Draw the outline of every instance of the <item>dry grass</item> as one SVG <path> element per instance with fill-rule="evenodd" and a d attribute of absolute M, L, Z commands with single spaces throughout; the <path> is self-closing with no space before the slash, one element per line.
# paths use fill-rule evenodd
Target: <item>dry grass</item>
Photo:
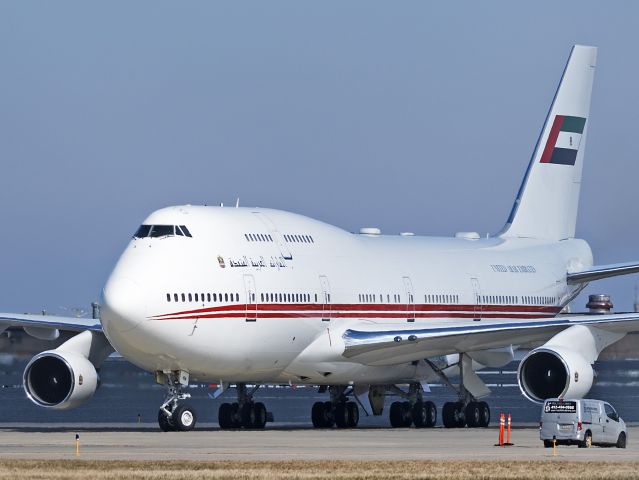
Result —
<path fill-rule="evenodd" d="M 79 460 L 37 461 L 5 460 L 0 462 L 0 479 L 100 479 L 126 480 L 241 479 L 245 480 L 296 479 L 312 480 L 327 479 L 335 480 L 346 479 L 376 480 L 381 479 L 436 479 L 440 480 L 523 479 L 537 480 L 550 479 L 639 479 L 639 462 L 598 462 L 534 461 L 507 462 L 495 461 L 416 461 L 396 462 L 318 461 L 245 462 L 222 461 L 214 462 L 92 461 Z"/>

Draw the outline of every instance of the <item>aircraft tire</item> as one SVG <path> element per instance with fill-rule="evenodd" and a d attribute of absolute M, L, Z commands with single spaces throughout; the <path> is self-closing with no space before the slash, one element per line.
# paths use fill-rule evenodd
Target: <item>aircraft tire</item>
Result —
<path fill-rule="evenodd" d="M 256 411 L 253 403 L 247 403 L 242 407 L 241 416 L 241 423 L 243 428 L 250 429 L 255 428 L 256 422 Z"/>
<path fill-rule="evenodd" d="M 348 428 L 356 428 L 358 424 L 359 420 L 359 410 L 358 405 L 354 402 L 346 402 L 346 406 L 348 413 Z"/>
<path fill-rule="evenodd" d="M 324 419 L 325 428 L 332 428 L 335 424 L 335 409 L 330 401 L 326 401 L 324 404 L 324 413 L 325 421 Z"/>
<path fill-rule="evenodd" d="M 220 428 L 224 430 L 233 428 L 233 422 L 232 413 L 233 415 L 232 405 L 229 403 L 222 403 L 219 408 L 218 413 L 218 421 Z"/>
<path fill-rule="evenodd" d="M 260 429 L 264 428 L 267 422 L 267 411 L 264 403 L 260 402 L 256 402 L 253 406 L 255 413 L 255 421 L 254 428 Z"/>
<path fill-rule="evenodd" d="M 470 428 L 475 428 L 481 426 L 481 411 L 479 403 L 474 401 L 469 403 L 466 407 L 464 411 L 464 416 L 466 425 Z"/>
<path fill-rule="evenodd" d="M 314 428 L 326 428 L 324 402 L 315 402 L 312 407 L 311 413 L 311 417 Z"/>
<path fill-rule="evenodd" d="M 175 430 L 182 431 L 189 431 L 193 430 L 197 422 L 197 418 L 195 410 L 191 406 L 184 404 L 186 405 L 180 405 L 173 411 L 172 416 L 172 422 Z"/>
<path fill-rule="evenodd" d="M 416 428 L 423 428 L 427 426 L 427 417 L 428 413 L 426 409 L 425 403 L 421 401 L 417 401 L 413 406 L 412 411 L 412 419 L 414 424 Z"/>
<path fill-rule="evenodd" d="M 391 404 L 389 417 L 391 426 L 394 428 L 398 428 L 403 427 L 403 423 L 402 404 L 401 402 L 394 402 Z"/>
<path fill-rule="evenodd" d="M 410 403 L 411 402 L 406 401 L 402 403 L 402 413 L 403 425 L 401 426 L 408 428 L 412 425 L 413 421 L 412 412 L 412 407 Z"/>
<path fill-rule="evenodd" d="M 235 402 L 231 404 L 231 409 L 232 413 L 230 419 L 231 417 L 231 428 L 235 428 L 236 429 L 241 428 L 242 424 L 242 419 L 240 410 L 239 405 L 239 403 Z"/>
<path fill-rule="evenodd" d="M 455 411 L 454 409 L 455 414 L 456 426 L 458 428 L 463 428 L 466 424 L 464 410 L 464 406 L 462 402 L 456 402 L 454 403 L 455 407 Z"/>
<path fill-rule="evenodd" d="M 479 406 L 481 415 L 481 422 L 479 426 L 482 427 L 488 427 L 488 426 L 490 422 L 491 414 L 489 405 L 486 402 L 482 401 L 483 402 L 479 402 Z"/>
<path fill-rule="evenodd" d="M 443 424 L 445 428 L 457 428 L 457 424 L 455 412 L 456 406 L 456 402 L 447 402 L 443 404 L 442 416 Z"/>
<path fill-rule="evenodd" d="M 336 405 L 334 412 L 335 419 L 335 423 L 338 428 L 345 428 L 349 426 L 349 410 L 345 402 L 341 402 Z"/>
<path fill-rule="evenodd" d="M 170 418 L 166 416 L 166 415 L 162 409 L 161 408 L 158 412 L 158 423 L 161 430 L 161 431 L 166 432 L 173 431 L 175 430 L 171 422 Z"/>
<path fill-rule="evenodd" d="M 437 409 L 435 404 L 431 401 L 424 402 L 424 407 L 426 411 L 426 422 L 425 427 L 430 428 L 434 427 L 436 423 L 437 419 Z"/>

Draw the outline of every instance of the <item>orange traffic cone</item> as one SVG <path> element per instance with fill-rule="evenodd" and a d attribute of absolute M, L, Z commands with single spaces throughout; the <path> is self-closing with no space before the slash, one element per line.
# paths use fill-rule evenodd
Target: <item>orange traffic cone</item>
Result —
<path fill-rule="evenodd" d="M 511 446 L 514 444 L 512 443 L 511 442 L 511 416 L 509 412 L 507 422 L 507 440 L 505 444 L 507 446 Z"/>
<path fill-rule="evenodd" d="M 500 419 L 499 434 L 498 443 L 494 445 L 497 446 L 503 447 L 504 445 L 504 438 L 505 420 L 505 416 L 503 412 L 500 415 Z"/>

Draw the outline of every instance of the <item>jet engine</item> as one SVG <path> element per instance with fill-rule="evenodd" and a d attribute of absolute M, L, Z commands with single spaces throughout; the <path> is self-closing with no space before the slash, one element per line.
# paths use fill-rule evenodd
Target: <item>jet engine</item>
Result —
<path fill-rule="evenodd" d="M 82 354 L 57 349 L 43 352 L 37 355 L 30 361 L 25 369 L 23 377 L 24 388 L 30 400 L 39 406 L 57 409 L 67 409 L 77 407 L 92 398 L 98 386 L 98 374 L 93 364 Z"/>
<path fill-rule="evenodd" d="M 518 370 L 518 383 L 523 394 L 533 402 L 542 403 L 546 398 L 568 397 L 582 398 L 588 393 L 593 383 L 594 373 L 591 363 L 579 353 L 567 347 L 553 345 L 540 347 L 529 352 L 520 363 Z"/>

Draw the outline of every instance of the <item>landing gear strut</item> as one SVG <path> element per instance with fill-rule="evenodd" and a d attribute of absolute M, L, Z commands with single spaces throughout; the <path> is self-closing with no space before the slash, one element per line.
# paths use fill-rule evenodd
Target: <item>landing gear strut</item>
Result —
<path fill-rule="evenodd" d="M 455 387 L 444 373 L 432 363 L 427 361 L 431 367 L 440 377 L 445 384 L 452 388 L 457 392 L 459 400 L 455 402 L 447 402 L 443 405 L 442 416 L 444 427 L 449 428 L 462 428 L 466 426 L 470 428 L 483 427 L 487 427 L 490 421 L 490 407 L 486 402 L 477 400 L 467 389 L 464 384 L 464 374 L 470 371 L 466 369 L 472 368 L 468 358 L 465 358 L 465 354 L 461 354 L 459 364 L 461 382 L 460 382 L 459 387 Z"/>
<path fill-rule="evenodd" d="M 335 425 L 339 428 L 355 428 L 359 420 L 359 409 L 357 403 L 351 401 L 347 401 L 347 387 L 341 386 L 330 386 L 329 389 L 331 400 L 326 402 L 315 402 L 312 408 L 312 423 L 315 428 L 331 428 Z"/>
<path fill-rule="evenodd" d="M 181 401 L 190 398 L 190 394 L 182 392 L 182 388 L 188 385 L 189 377 L 188 373 L 183 371 L 173 371 L 169 372 L 156 372 L 156 380 L 159 383 L 166 383 L 168 390 L 165 399 L 158 412 L 158 423 L 161 430 L 165 432 L 172 431 L 191 431 L 195 426 L 197 419 L 195 410 L 187 404 L 180 404 Z"/>
<path fill-rule="evenodd" d="M 259 387 L 259 384 L 249 391 L 245 384 L 237 384 L 237 391 L 238 401 L 231 403 L 222 403 L 219 408 L 218 415 L 218 421 L 221 429 L 235 429 L 239 428 L 254 429 L 263 429 L 267 421 L 268 414 L 265 405 L 261 402 L 253 402 L 253 395 Z"/>
<path fill-rule="evenodd" d="M 405 401 L 396 401 L 391 404 L 390 411 L 390 422 L 392 427 L 398 428 L 402 427 L 407 428 L 414 424 L 416 428 L 430 428 L 435 425 L 437 417 L 437 409 L 433 402 L 423 400 L 421 386 L 418 382 L 410 385 L 408 393 L 403 391 L 397 387 L 394 386 L 390 389 L 398 395 L 405 398 Z"/>

